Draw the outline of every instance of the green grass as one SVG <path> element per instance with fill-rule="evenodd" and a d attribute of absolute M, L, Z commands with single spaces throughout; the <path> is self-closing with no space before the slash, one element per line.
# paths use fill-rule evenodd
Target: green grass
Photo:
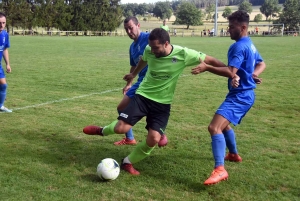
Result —
<path fill-rule="evenodd" d="M 300 83 L 299 58 L 300 54 L 299 37 L 259 37 L 252 39 L 265 60 L 267 67 L 266 71 L 262 74 L 263 82 L 256 90 L 257 98 L 255 104 L 243 120 L 242 124 L 235 127 L 239 152 L 243 159 L 243 163 L 225 163 L 230 176 L 228 181 L 207 187 L 202 184 L 211 172 L 214 164 L 211 152 L 210 140 L 207 127 L 215 111 L 227 93 L 226 78 L 207 73 L 195 76 L 190 75 L 190 67 L 186 68 L 178 83 L 167 132 L 169 143 L 166 148 L 156 148 L 148 158 L 135 165 L 142 173 L 136 178 L 122 171 L 118 179 L 112 182 L 103 182 L 95 175 L 97 164 L 104 158 L 111 157 L 119 161 L 133 150 L 132 146 L 117 147 L 112 144 L 124 135 L 104 137 L 85 136 L 81 129 L 88 124 L 106 125 L 117 118 L 116 107 L 122 98 L 121 89 L 125 83 L 122 78 L 129 70 L 128 48 L 131 41 L 128 37 L 28 37 L 16 36 L 11 38 L 10 54 L 12 73 L 6 76 L 9 85 L 6 106 L 15 110 L 10 114 L 1 113 L 0 145 L 1 149 L 0 160 L 0 189 L 1 200 L 89 200 L 250 200 L 300 200 L 300 179 L 299 124 L 300 114 L 299 87 Z M 218 58 L 226 63 L 227 50 L 232 41 L 228 38 L 206 38 L 178 37 L 171 39 L 172 43 L 196 49 Z M 146 134 L 144 119 L 133 128 L 138 141 L 144 140 Z"/>

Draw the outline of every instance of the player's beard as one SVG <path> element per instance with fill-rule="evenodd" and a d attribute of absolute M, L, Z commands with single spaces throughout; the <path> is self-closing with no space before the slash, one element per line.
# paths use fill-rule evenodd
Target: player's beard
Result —
<path fill-rule="evenodd" d="M 165 57 L 166 55 L 166 51 L 162 51 L 156 54 L 155 55 L 156 58 Z"/>

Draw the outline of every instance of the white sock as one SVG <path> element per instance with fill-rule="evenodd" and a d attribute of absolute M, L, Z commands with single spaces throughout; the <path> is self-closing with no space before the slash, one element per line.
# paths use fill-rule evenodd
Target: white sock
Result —
<path fill-rule="evenodd" d="M 123 164 L 126 163 L 131 164 L 131 162 L 129 160 L 128 156 L 123 159 Z"/>

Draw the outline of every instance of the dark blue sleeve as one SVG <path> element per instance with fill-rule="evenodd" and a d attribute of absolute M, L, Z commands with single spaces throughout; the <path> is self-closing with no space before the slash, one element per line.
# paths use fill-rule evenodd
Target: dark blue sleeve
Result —
<path fill-rule="evenodd" d="M 133 58 L 131 54 L 131 48 L 132 50 L 131 45 L 129 51 L 129 55 L 130 59 L 129 57 L 130 61 L 130 66 L 136 66 L 136 65 Z"/>
<path fill-rule="evenodd" d="M 4 49 L 11 47 L 10 46 L 9 36 L 7 32 L 5 37 L 6 39 L 5 43 L 6 42 L 4 45 Z"/>

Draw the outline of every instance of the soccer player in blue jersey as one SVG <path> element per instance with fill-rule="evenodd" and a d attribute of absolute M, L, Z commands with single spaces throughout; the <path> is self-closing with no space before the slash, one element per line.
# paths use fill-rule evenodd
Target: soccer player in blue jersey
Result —
<path fill-rule="evenodd" d="M 7 84 L 5 74 L 1 64 L 2 58 L 3 57 L 6 64 L 6 72 L 9 73 L 11 72 L 11 68 L 10 66 L 8 48 L 10 47 L 9 36 L 7 32 L 4 29 L 6 25 L 6 16 L 4 13 L 0 12 L 0 112 L 11 112 L 13 111 L 9 109 L 4 106 L 4 104 L 6 97 Z"/>
<path fill-rule="evenodd" d="M 148 44 L 149 33 L 141 32 L 140 29 L 140 24 L 137 19 L 137 18 L 133 16 L 128 16 L 124 21 L 124 28 L 127 34 L 133 41 L 129 49 L 130 69 L 130 73 L 133 72 L 137 65 L 144 52 L 145 48 Z M 132 85 L 132 82 L 128 82 L 124 88 L 123 87 L 123 92 L 124 96 L 117 108 L 118 112 L 119 112 L 126 108 L 130 101 L 133 97 L 140 84 L 144 78 L 147 71 L 148 65 L 139 72 L 137 82 Z M 123 139 L 114 143 L 116 146 L 123 145 L 132 145 L 136 144 L 136 140 L 134 138 L 134 134 L 131 128 L 125 135 Z M 157 145 L 161 147 L 166 145 L 168 141 L 165 134 L 161 136 L 161 140 Z M 85 133 L 92 135 L 97 135 L 97 131 L 93 132 Z"/>
<path fill-rule="evenodd" d="M 208 71 L 217 75 L 229 77 L 228 82 L 228 86 L 229 92 L 224 101 L 217 110 L 208 128 L 212 141 L 212 150 L 215 163 L 214 170 L 209 178 L 203 183 L 206 185 L 212 185 L 228 178 L 228 174 L 224 167 L 224 161 L 226 160 L 236 162 L 241 162 L 242 158 L 238 155 L 234 131 L 229 124 L 238 125 L 242 119 L 250 109 L 254 103 L 255 99 L 255 92 L 256 84 L 260 84 L 261 80 L 258 76 L 263 72 L 266 66 L 262 58 L 254 45 L 248 35 L 249 15 L 243 11 L 237 11 L 228 16 L 229 24 L 229 31 L 231 39 L 237 41 L 231 45 L 228 51 L 228 67 L 224 68 L 216 67 L 205 65 L 200 66 L 193 69 L 193 73 L 197 74 L 201 72 Z M 227 145 L 229 152 L 225 157 L 225 151 Z"/>

